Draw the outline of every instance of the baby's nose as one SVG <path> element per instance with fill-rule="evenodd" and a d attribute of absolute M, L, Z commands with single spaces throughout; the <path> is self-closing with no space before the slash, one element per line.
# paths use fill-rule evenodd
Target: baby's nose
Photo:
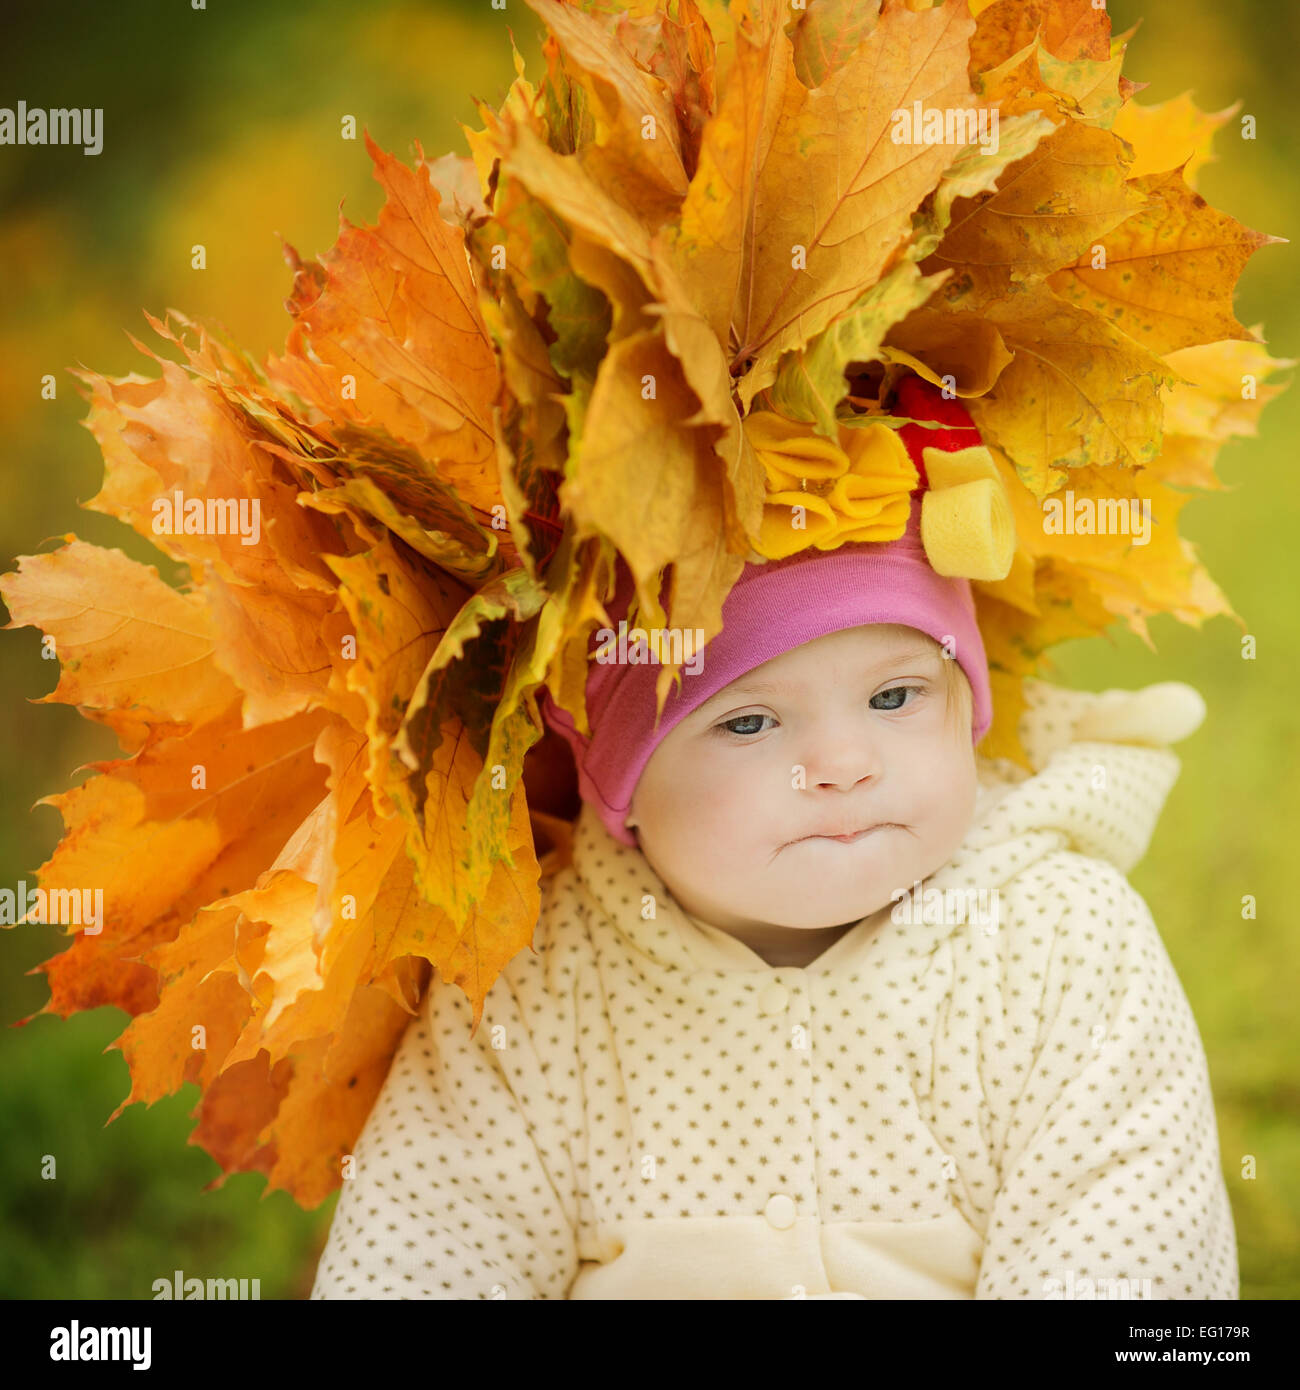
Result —
<path fill-rule="evenodd" d="M 879 776 L 880 769 L 878 761 L 870 749 L 853 743 L 843 742 L 835 745 L 821 747 L 810 752 L 806 770 L 806 785 L 850 791 L 870 783 Z"/>

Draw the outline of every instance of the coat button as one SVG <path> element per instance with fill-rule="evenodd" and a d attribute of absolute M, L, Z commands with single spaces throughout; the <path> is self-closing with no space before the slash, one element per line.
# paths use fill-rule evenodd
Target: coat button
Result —
<path fill-rule="evenodd" d="M 780 1230 L 788 1229 L 794 1224 L 796 1215 L 795 1205 L 792 1199 L 783 1194 L 778 1194 L 771 1197 L 766 1205 L 764 1216 L 773 1228 Z"/>
<path fill-rule="evenodd" d="M 790 998 L 788 990 L 779 983 L 774 982 L 765 987 L 759 996 L 758 1005 L 760 1014 L 764 1016 L 772 1016 L 780 1014 L 788 1009 Z"/>

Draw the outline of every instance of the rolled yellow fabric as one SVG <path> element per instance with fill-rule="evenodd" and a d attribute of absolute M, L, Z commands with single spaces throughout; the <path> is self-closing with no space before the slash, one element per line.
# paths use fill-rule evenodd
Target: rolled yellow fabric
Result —
<path fill-rule="evenodd" d="M 929 485 L 922 502 L 921 538 L 930 564 L 941 576 L 1000 581 L 1009 573 L 1015 553 L 1015 528 L 1012 510 L 994 460 L 986 447 L 979 446 L 952 452 L 927 447 L 922 454 Z"/>

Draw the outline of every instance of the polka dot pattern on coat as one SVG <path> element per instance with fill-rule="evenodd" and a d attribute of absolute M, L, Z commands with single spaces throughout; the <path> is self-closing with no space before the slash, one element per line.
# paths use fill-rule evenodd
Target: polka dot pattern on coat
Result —
<path fill-rule="evenodd" d="M 1190 1007 L 1146 904 L 1124 876 L 1144 852 L 1179 765 L 1169 749 L 1098 738 L 1097 697 L 1032 683 L 1022 736 L 1035 771 L 984 761 L 973 826 L 953 860 L 925 881 L 909 922 L 888 908 L 863 919 L 806 967 L 772 967 L 730 935 L 686 915 L 638 851 L 618 844 L 585 808 L 577 822 L 571 863 L 546 878 L 534 949 L 515 956 L 490 991 L 475 1035 L 465 994 L 436 978 L 404 1038 L 358 1144 L 317 1272 L 313 1298 L 521 1299 L 858 1297 L 863 1299 L 1238 1298 L 1236 1248 L 1204 1051 Z M 998 890 L 997 926 L 924 910 L 927 891 Z M 1070 737 L 1088 711 L 1092 738 Z M 1110 700 L 1131 730 L 1133 708 Z"/>

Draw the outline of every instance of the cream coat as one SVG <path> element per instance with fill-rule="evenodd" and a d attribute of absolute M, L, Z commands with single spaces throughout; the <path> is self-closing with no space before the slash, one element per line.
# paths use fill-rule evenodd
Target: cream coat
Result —
<path fill-rule="evenodd" d="M 1147 906 L 1124 876 L 1143 855 L 1180 764 L 1167 746 L 1199 725 L 1204 703 L 1183 684 L 1090 695 L 1030 681 L 1022 735 L 1035 772 L 981 759 L 978 809 L 959 853 L 912 897 L 865 918 L 807 967 L 771 967 L 737 940 L 684 914 L 638 851 L 619 845 L 585 807 L 575 827 L 572 863 L 546 879 L 534 949 L 517 955 L 491 989 L 474 1039 L 466 996 L 435 977 L 356 1147 L 357 1176 L 345 1182 L 313 1288 L 313 1298 L 780 1299 L 1238 1298 L 1237 1256 L 1206 1062 L 1196 1023 Z"/>

